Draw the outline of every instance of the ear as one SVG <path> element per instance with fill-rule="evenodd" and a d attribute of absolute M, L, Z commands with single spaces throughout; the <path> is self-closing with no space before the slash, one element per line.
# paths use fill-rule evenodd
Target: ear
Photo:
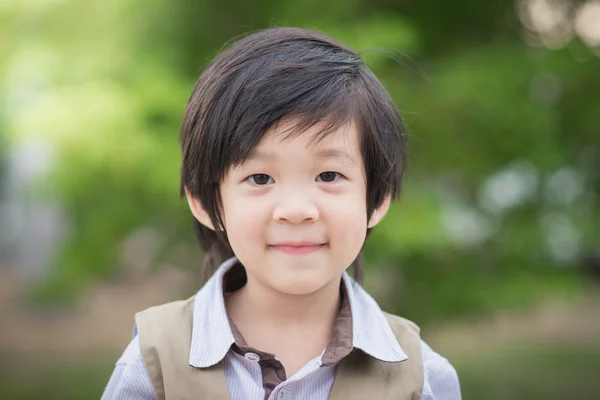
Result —
<path fill-rule="evenodd" d="M 372 214 L 367 226 L 368 228 L 372 228 L 380 222 L 386 214 L 389 208 L 391 201 L 391 195 L 387 195 L 382 203 Z"/>
<path fill-rule="evenodd" d="M 215 230 L 208 214 L 205 210 L 201 203 L 198 199 L 194 198 L 186 187 L 185 190 L 187 201 L 190 209 L 194 217 L 203 225 L 214 231 Z"/>

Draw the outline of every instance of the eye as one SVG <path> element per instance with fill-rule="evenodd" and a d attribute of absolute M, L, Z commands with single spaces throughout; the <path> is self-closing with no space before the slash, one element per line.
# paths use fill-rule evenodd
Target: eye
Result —
<path fill-rule="evenodd" d="M 265 174 L 253 174 L 248 177 L 247 180 L 249 180 L 253 185 L 262 186 L 266 185 L 270 183 L 273 183 L 273 180 L 269 175 Z"/>
<path fill-rule="evenodd" d="M 341 178 L 342 176 L 340 173 L 331 171 L 321 173 L 318 177 L 318 180 L 328 183 L 333 182 L 337 179 L 335 178 Z"/>

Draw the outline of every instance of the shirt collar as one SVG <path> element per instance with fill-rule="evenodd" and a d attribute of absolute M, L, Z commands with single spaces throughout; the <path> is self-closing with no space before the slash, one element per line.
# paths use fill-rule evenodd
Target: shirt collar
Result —
<path fill-rule="evenodd" d="M 407 360 L 408 358 L 394 334 L 383 312 L 374 299 L 355 281 L 345 271 L 342 279 L 345 286 L 348 299 L 350 304 L 352 323 L 352 338 L 354 347 L 359 349 L 373 357 L 386 362 L 399 362 Z"/>
<path fill-rule="evenodd" d="M 204 368 L 217 364 L 223 359 L 235 341 L 229 322 L 226 311 L 223 293 L 223 279 L 226 272 L 239 261 L 234 257 L 222 264 L 196 295 L 194 303 L 191 345 L 189 359 L 189 364 L 195 367 Z"/>
<path fill-rule="evenodd" d="M 217 364 L 224 358 L 235 342 L 234 334 L 226 311 L 223 293 L 223 284 L 226 273 L 239 261 L 234 257 L 224 262 L 196 295 L 194 305 L 191 347 L 189 357 L 189 364 L 195 367 L 204 368 Z M 347 324 L 351 324 L 352 337 L 352 347 L 357 348 L 377 359 L 388 362 L 400 362 L 408 358 L 402 349 L 389 325 L 385 316 L 373 298 L 344 271 L 342 282 L 345 298 L 345 302 L 349 307 L 342 306 L 342 310 L 336 322 L 334 336 L 342 335 L 350 329 L 344 329 Z M 327 348 L 324 353 L 323 364 L 333 363 L 339 361 L 336 357 L 332 357 Z M 342 336 L 337 339 L 343 340 Z"/>

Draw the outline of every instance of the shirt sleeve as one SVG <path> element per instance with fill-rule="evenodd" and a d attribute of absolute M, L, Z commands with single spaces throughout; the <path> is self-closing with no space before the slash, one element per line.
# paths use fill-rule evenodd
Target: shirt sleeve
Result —
<path fill-rule="evenodd" d="M 136 335 L 131 341 L 118 361 L 102 396 L 100 400 L 156 400 L 152 383 L 141 355 L 138 336 Z"/>
<path fill-rule="evenodd" d="M 423 391 L 421 396 L 421 400 L 461 400 L 461 395 L 460 386 L 457 373 L 455 369 L 448 360 L 434 351 L 422 340 L 422 354 L 424 370 L 424 380 Z"/>

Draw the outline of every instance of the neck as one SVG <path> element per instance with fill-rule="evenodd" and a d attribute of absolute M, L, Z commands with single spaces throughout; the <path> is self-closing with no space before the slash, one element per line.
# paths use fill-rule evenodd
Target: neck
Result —
<path fill-rule="evenodd" d="M 227 302 L 227 309 L 230 316 L 236 324 L 243 324 L 249 320 L 259 324 L 269 329 L 284 330 L 301 326 L 323 327 L 332 328 L 339 311 L 340 303 L 340 279 L 337 279 L 315 292 L 307 294 L 297 295 L 286 294 L 266 287 L 250 277 L 246 285 L 232 295 Z"/>

